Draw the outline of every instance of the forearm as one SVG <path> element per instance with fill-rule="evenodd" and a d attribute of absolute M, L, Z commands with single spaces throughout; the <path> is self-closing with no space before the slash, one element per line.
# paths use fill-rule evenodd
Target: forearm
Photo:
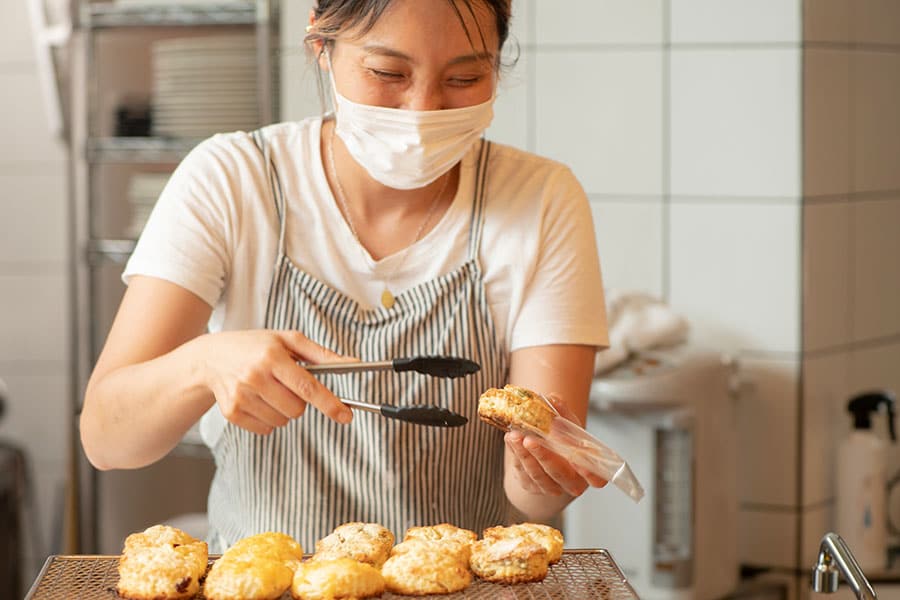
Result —
<path fill-rule="evenodd" d="M 154 359 L 118 368 L 92 378 L 87 388 L 80 423 L 82 443 L 88 458 L 99 469 L 134 468 L 145 466 L 165 456 L 181 439 L 187 431 L 214 402 L 214 396 L 202 380 L 200 364 L 206 335 L 179 345 L 173 350 Z"/>

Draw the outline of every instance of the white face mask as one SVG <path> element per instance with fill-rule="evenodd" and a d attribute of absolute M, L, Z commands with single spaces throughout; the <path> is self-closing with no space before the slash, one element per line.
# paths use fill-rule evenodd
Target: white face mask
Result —
<path fill-rule="evenodd" d="M 434 181 L 457 164 L 492 121 L 494 97 L 483 103 L 463 108 L 426 111 L 407 110 L 360 104 L 349 100 L 337 92 L 332 71 L 332 88 L 336 102 L 336 131 L 352 156 L 377 181 L 392 188 L 405 190 L 421 188 Z"/>

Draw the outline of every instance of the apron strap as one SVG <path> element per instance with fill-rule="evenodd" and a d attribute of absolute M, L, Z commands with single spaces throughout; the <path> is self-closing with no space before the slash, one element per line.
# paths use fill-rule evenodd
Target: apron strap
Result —
<path fill-rule="evenodd" d="M 279 224 L 278 256 L 282 255 L 285 249 L 284 245 L 286 225 L 286 203 L 279 175 L 276 167 L 270 153 L 269 147 L 266 142 L 261 129 L 258 129 L 251 132 L 251 138 L 263 157 L 266 168 L 266 175 L 269 186 L 269 196 L 273 200 Z"/>
<path fill-rule="evenodd" d="M 474 196 L 469 232 L 468 260 L 477 260 L 483 231 L 486 175 L 491 145 L 492 144 L 483 137 L 477 160 Z"/>

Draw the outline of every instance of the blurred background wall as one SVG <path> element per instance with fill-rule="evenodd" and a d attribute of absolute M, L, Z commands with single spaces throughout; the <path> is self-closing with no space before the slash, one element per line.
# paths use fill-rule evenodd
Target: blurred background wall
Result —
<path fill-rule="evenodd" d="M 741 516 L 740 557 L 745 566 L 766 568 L 791 584 L 792 594 L 804 589 L 821 533 L 833 526 L 835 443 L 850 427 L 843 403 L 856 390 L 883 387 L 900 390 L 900 89 L 900 1 L 877 0 L 514 0 L 514 35 L 521 51 L 517 65 L 503 76 L 491 137 L 571 164 L 591 199 L 606 286 L 611 289 L 644 291 L 661 297 L 692 321 L 692 342 L 735 354 L 743 366 L 739 435 Z M 0 154 L 0 377 L 8 383 L 11 405 L 0 427 L 0 438 L 25 446 L 32 461 L 43 536 L 32 557 L 59 549 L 51 545 L 65 472 L 69 395 L 66 179 L 66 151 L 47 130 L 25 7 L 17 0 L 0 5 L 0 129 L 5 135 Z M 311 0 L 284 1 L 281 43 L 282 118 L 297 119 L 320 112 L 313 75 L 301 44 Z M 900 467 L 900 452 L 893 452 L 893 471 Z"/>

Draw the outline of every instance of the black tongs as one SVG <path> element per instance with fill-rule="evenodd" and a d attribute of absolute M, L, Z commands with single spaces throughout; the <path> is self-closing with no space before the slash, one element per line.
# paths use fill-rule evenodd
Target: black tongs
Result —
<path fill-rule="evenodd" d="M 415 424 L 438 427 L 456 427 L 464 425 L 469 421 L 466 417 L 442 407 L 431 405 L 417 405 L 397 406 L 372 404 L 341 398 L 342 402 L 352 408 L 378 413 L 385 417 Z"/>
<path fill-rule="evenodd" d="M 342 363 L 330 363 L 311 365 L 298 363 L 311 373 L 321 373 L 340 374 L 367 371 L 393 370 L 395 372 L 413 371 L 432 376 L 446 378 L 457 378 L 471 374 L 480 370 L 480 364 L 464 358 L 444 356 L 417 356 L 419 357 L 397 358 L 385 361 Z"/>

